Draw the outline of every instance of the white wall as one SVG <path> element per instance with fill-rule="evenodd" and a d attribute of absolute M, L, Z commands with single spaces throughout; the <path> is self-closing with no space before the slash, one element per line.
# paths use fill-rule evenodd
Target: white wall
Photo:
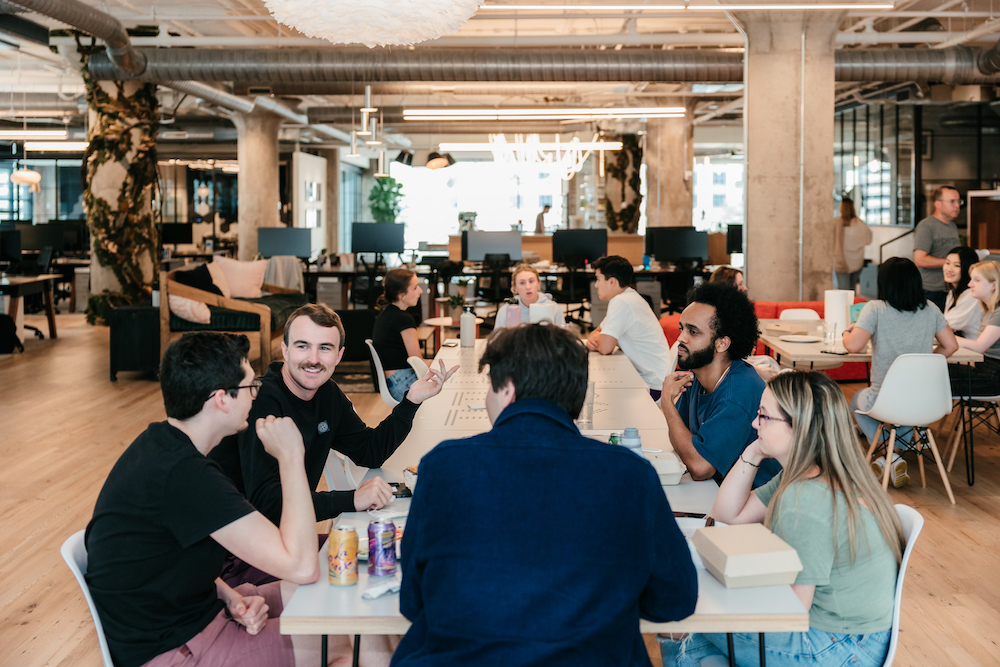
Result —
<path fill-rule="evenodd" d="M 330 221 L 326 219 L 326 176 L 327 160 L 321 157 L 297 151 L 292 154 L 293 193 L 292 198 L 294 217 L 294 226 L 298 228 L 312 227 L 311 239 L 312 253 L 314 257 L 326 246 L 325 230 Z M 310 190 L 313 201 L 307 201 L 307 187 L 310 183 L 315 185 Z"/>

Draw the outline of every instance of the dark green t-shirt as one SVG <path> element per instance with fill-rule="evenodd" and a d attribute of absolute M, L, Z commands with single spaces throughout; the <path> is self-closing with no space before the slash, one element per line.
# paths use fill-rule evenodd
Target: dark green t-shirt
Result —
<path fill-rule="evenodd" d="M 836 538 L 834 542 L 832 489 L 824 482 L 814 479 L 794 482 L 780 497 L 772 531 L 797 550 L 803 567 L 794 584 L 816 586 L 809 615 L 811 628 L 839 634 L 867 634 L 891 629 L 895 585 L 898 568 L 892 552 L 885 540 L 872 513 L 868 509 L 861 508 L 862 522 L 856 524 L 856 556 L 852 563 L 849 545 L 846 502 L 842 492 L 837 491 Z M 768 505 L 782 478 L 783 471 L 755 492 L 763 504 Z"/>

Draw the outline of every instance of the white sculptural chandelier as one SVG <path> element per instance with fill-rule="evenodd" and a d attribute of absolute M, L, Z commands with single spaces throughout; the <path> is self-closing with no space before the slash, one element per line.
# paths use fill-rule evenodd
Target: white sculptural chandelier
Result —
<path fill-rule="evenodd" d="M 266 6 L 276 20 L 309 36 L 324 39 L 337 44 L 359 43 L 371 47 L 382 45 L 411 45 L 458 31 L 476 12 L 482 0 L 263 0 Z"/>
<path fill-rule="evenodd" d="M 515 170 L 528 167 L 535 168 L 540 164 L 550 165 L 563 180 L 571 180 L 583 167 L 593 150 L 620 150 L 621 146 L 620 142 L 599 142 L 596 132 L 590 142 L 584 143 L 574 136 L 569 142 L 561 142 L 557 134 L 553 144 L 543 144 L 538 134 L 516 135 L 514 142 L 508 142 L 503 133 L 489 135 L 490 148 L 495 162 L 503 163 Z"/>

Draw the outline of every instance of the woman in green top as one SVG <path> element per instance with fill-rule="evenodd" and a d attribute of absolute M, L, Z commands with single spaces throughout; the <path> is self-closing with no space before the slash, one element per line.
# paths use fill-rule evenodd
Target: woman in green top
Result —
<path fill-rule="evenodd" d="M 809 612 L 810 630 L 804 633 L 768 633 L 764 642 L 768 667 L 804 664 L 882 666 L 888 648 L 896 577 L 904 543 L 901 524 L 889 499 L 864 459 L 864 450 L 856 436 L 848 405 L 839 387 L 820 372 L 786 372 L 775 377 L 763 393 L 754 426 L 759 438 L 747 447 L 722 484 L 711 515 L 728 524 L 761 522 L 797 550 L 803 567 L 792 587 Z M 697 666 L 705 655 L 727 655 L 726 635 L 698 634 L 681 641 L 660 639 L 665 665 Z M 759 653 L 758 634 L 736 634 L 733 641 L 738 665 L 758 665 Z M 753 476 L 764 457 L 779 460 L 784 470 L 763 487 L 751 491 Z"/>

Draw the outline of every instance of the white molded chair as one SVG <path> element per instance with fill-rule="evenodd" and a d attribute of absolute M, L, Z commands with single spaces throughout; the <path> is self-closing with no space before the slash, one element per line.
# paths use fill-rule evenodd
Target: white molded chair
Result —
<path fill-rule="evenodd" d="M 378 354 L 374 347 L 372 339 L 366 339 L 365 342 L 369 348 L 371 353 L 375 369 L 376 379 L 382 399 L 388 407 L 393 408 L 400 403 L 394 399 L 389 392 L 382 364 Z"/>
<path fill-rule="evenodd" d="M 886 425 L 891 429 L 886 451 L 887 462 L 892 460 L 898 427 L 913 427 L 916 441 L 904 447 L 917 450 L 922 486 L 926 488 L 926 482 L 921 444 L 925 433 L 928 446 L 938 467 L 944 486 L 951 503 L 956 504 L 944 465 L 931 430 L 927 427 L 952 411 L 952 399 L 946 358 L 937 354 L 904 354 L 896 358 L 886 375 L 874 405 L 867 412 L 857 411 L 881 422 L 868 452 L 869 460 L 880 443 L 883 429 Z M 886 465 L 883 477 L 883 488 L 888 489 L 891 465 Z"/>
<path fill-rule="evenodd" d="M 779 320 L 817 320 L 821 319 L 817 311 L 813 309 L 803 308 L 792 308 L 783 310 L 779 315 Z"/>
<path fill-rule="evenodd" d="M 918 511 L 908 506 L 896 503 L 895 508 L 902 524 L 906 544 L 902 556 L 897 577 L 894 599 L 892 625 L 888 650 L 883 667 L 891 667 L 897 650 L 899 634 L 900 614 L 904 579 L 910 556 L 917 538 L 924 524 L 924 519 Z"/>
<path fill-rule="evenodd" d="M 85 530 L 80 530 L 69 537 L 63 544 L 60 550 L 61 555 L 74 575 L 82 590 L 93 619 L 99 642 L 104 667 L 115 667 L 113 662 L 100 618 L 89 589 L 85 576 L 87 571 L 88 557 L 85 545 Z"/>
<path fill-rule="evenodd" d="M 327 461 L 324 470 L 324 475 L 329 491 L 346 491 L 358 489 L 368 469 L 357 465 L 349 458 L 332 449 L 328 455 Z"/>
<path fill-rule="evenodd" d="M 408 363 L 417 375 L 418 379 L 422 378 L 428 373 L 428 367 L 425 361 L 421 357 L 415 356 L 410 356 L 407 360 Z"/>
<path fill-rule="evenodd" d="M 670 347 L 670 354 L 668 366 L 667 373 L 672 373 L 676 370 L 677 366 L 677 355 L 679 343 L 679 338 Z"/>

